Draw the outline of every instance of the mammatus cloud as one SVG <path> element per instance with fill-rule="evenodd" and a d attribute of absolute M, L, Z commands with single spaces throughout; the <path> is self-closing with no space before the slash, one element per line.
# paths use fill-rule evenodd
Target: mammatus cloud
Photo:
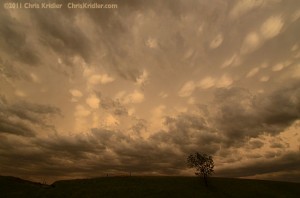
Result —
<path fill-rule="evenodd" d="M 241 17 L 248 12 L 256 8 L 264 5 L 265 3 L 265 1 L 261 0 L 256 1 L 248 0 L 243 0 L 238 2 L 233 6 L 233 7 L 230 12 L 229 15 L 231 18 L 236 19 L 239 17 Z"/>
<path fill-rule="evenodd" d="M 180 97 L 187 97 L 191 95 L 195 89 L 196 87 L 195 83 L 192 81 L 188 81 L 190 82 L 185 83 L 178 93 Z"/>
<path fill-rule="evenodd" d="M 283 27 L 284 23 L 281 17 L 279 16 L 273 16 L 269 18 L 261 25 L 261 33 L 264 38 L 269 39 L 270 39 L 278 35 Z"/>
<path fill-rule="evenodd" d="M 197 82 L 191 81 L 186 82 L 179 91 L 178 94 L 181 97 L 188 97 L 192 95 L 194 91 L 198 89 L 202 89 L 221 88 L 228 88 L 232 85 L 233 81 L 233 79 L 226 74 L 223 74 L 223 75 L 217 78 L 211 77 L 212 76 L 207 76 Z"/>
<path fill-rule="evenodd" d="M 117 99 L 126 104 L 133 103 L 139 103 L 143 102 L 144 98 L 144 94 L 141 91 L 135 90 L 133 92 L 129 93 L 123 92 L 123 91 L 118 93 L 116 97 Z"/>
<path fill-rule="evenodd" d="M 45 177 L 49 179 L 88 177 L 131 172 L 135 174 L 180 175 L 192 175 L 185 165 L 185 156 L 196 151 L 214 155 L 217 176 L 228 176 L 299 181 L 298 155 L 299 145 L 300 90 L 299 77 L 299 1 L 291 0 L 288 4 L 279 0 L 258 0 L 229 1 L 219 0 L 209 3 L 205 0 L 193 1 L 124 1 L 118 1 L 118 9 L 112 10 L 23 10 L 0 10 L 0 93 L 0 172 L 37 180 Z"/>
<path fill-rule="evenodd" d="M 223 40 L 223 38 L 222 34 L 218 34 L 210 44 L 210 48 L 214 49 L 218 47 L 222 44 Z"/>
<path fill-rule="evenodd" d="M 47 164 L 55 164 L 53 168 L 47 166 L 39 168 L 49 169 L 49 175 L 54 175 L 67 170 L 55 166 L 68 160 L 71 171 L 69 176 L 76 174 L 88 175 L 97 169 L 101 175 L 106 171 L 120 172 L 132 171 L 144 173 L 155 171 L 162 174 L 170 173 L 178 174 L 185 169 L 184 160 L 185 154 L 198 150 L 214 155 L 221 151 L 223 152 L 232 148 L 240 148 L 251 138 L 258 137 L 266 132 L 274 136 L 299 118 L 299 88 L 297 84 L 274 92 L 268 96 L 256 98 L 247 90 L 236 88 L 217 90 L 215 97 L 215 104 L 206 108 L 201 107 L 193 114 L 184 113 L 175 117 L 165 117 L 165 123 L 166 129 L 158 132 L 145 139 L 140 136 L 131 137 L 118 130 L 107 130 L 99 128 L 91 129 L 90 133 L 75 136 L 71 138 L 58 135 L 54 137 L 23 142 L 41 153 L 45 153 L 51 157 L 47 159 Z M 246 165 L 237 163 L 232 167 L 235 171 L 228 169 L 220 170 L 219 175 L 243 176 L 244 177 L 259 174 L 289 170 L 288 165 L 298 164 L 292 159 L 300 153 L 295 152 L 290 154 L 282 155 L 277 159 L 270 158 L 267 163 L 263 163 L 264 168 L 255 165 L 256 161 Z M 145 121 L 139 120 L 132 128 L 135 133 L 141 133 L 147 129 Z M 250 148 L 262 148 L 262 141 L 250 141 Z M 206 109 L 216 108 L 212 111 L 221 111 L 217 114 L 207 114 Z M 281 110 L 276 109 L 278 105 L 287 107 Z M 9 139 L 3 139 L 4 145 L 9 143 Z M 113 107 L 113 103 L 108 103 L 106 107 Z M 17 154 L 22 156 L 29 154 L 21 152 Z M 30 166 L 31 161 L 26 163 L 23 167 Z M 284 162 L 275 164 L 276 160 Z M 30 154 L 29 159 L 34 160 Z M 275 148 L 280 148 L 278 143 Z M 292 170 L 298 170 L 296 166 Z M 275 144 L 270 145 L 273 149 Z M 7 154 L 4 159 L 9 158 Z M 269 166 L 274 167 L 269 170 Z M 289 161 L 285 161 L 286 157 Z M 290 112 L 288 117 L 287 112 Z"/>
<path fill-rule="evenodd" d="M 92 108 L 94 109 L 98 109 L 99 107 L 99 105 L 100 101 L 96 95 L 92 95 L 90 96 L 86 99 L 86 103 Z"/>
<path fill-rule="evenodd" d="M 248 33 L 248 34 L 245 38 L 241 51 L 243 52 L 241 53 L 248 53 L 252 52 L 258 48 L 261 44 L 262 41 L 258 34 L 255 32 L 250 32 L 252 33 Z"/>
<path fill-rule="evenodd" d="M 93 85 L 102 84 L 106 84 L 114 81 L 115 80 L 111 77 L 110 77 L 106 74 L 102 75 L 91 75 L 93 76 L 89 77 L 88 82 L 89 83 Z"/>

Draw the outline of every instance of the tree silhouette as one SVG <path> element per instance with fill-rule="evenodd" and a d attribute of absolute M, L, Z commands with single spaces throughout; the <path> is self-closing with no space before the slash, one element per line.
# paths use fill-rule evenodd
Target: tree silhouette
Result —
<path fill-rule="evenodd" d="M 193 154 L 190 154 L 187 158 L 187 163 L 190 169 L 191 168 L 195 168 L 196 170 L 195 174 L 199 176 L 202 176 L 204 180 L 206 186 L 208 186 L 208 177 L 214 172 L 213 167 L 214 169 L 214 163 L 212 158 L 213 157 L 206 154 L 201 154 L 197 152 Z"/>

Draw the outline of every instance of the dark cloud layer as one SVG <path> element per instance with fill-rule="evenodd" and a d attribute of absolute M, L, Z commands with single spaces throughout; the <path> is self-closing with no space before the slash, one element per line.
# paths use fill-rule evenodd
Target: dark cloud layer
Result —
<path fill-rule="evenodd" d="M 275 157 L 267 160 L 257 160 L 253 162 L 248 164 L 244 164 L 239 167 L 236 167 L 229 169 L 217 171 L 217 175 L 221 176 L 230 177 L 244 177 L 258 175 L 258 176 L 262 174 L 273 173 L 275 178 L 276 177 L 276 173 L 280 177 L 280 173 L 284 173 L 293 172 L 297 171 L 297 173 L 292 176 L 291 175 L 285 179 L 283 178 L 285 177 L 281 178 L 288 181 L 292 181 L 299 182 L 299 176 L 300 153 L 298 152 L 291 152 L 283 155 L 279 157 Z"/>
<path fill-rule="evenodd" d="M 234 141 L 239 142 L 246 138 L 256 137 L 264 133 L 275 135 L 281 132 L 288 127 L 294 122 L 300 118 L 300 107 L 299 109 L 300 102 L 299 100 L 300 96 L 299 81 L 290 85 L 275 91 L 270 94 L 265 94 L 253 95 L 248 90 L 241 88 L 223 89 L 216 91 L 215 103 L 217 110 L 217 117 L 213 119 L 219 131 L 226 136 L 229 141 Z"/>
<path fill-rule="evenodd" d="M 0 42 L 2 47 L 4 48 L 6 53 L 13 55 L 14 59 L 27 64 L 31 66 L 38 64 L 40 60 L 38 56 L 36 50 L 32 49 L 30 43 L 27 42 L 27 37 L 24 31 L 27 28 L 22 23 L 18 22 L 9 16 L 8 11 L 9 10 L 3 10 L 2 8 L 0 18 L 1 27 L 0 25 L 0 34 L 1 38 Z"/>
<path fill-rule="evenodd" d="M 37 127 L 44 129 L 49 128 L 54 129 L 54 126 L 48 124 L 49 116 L 58 115 L 60 114 L 60 110 L 58 108 L 50 106 L 30 103 L 26 102 L 22 102 L 11 104 L 6 100 L 4 96 L 1 96 L 0 101 L 0 109 L 1 111 L 0 116 L 0 133 L 6 133 L 19 135 L 24 136 L 35 136 L 37 132 Z"/>
<path fill-rule="evenodd" d="M 169 175 L 188 174 L 185 161 L 188 154 L 198 151 L 215 156 L 218 176 L 237 177 L 259 176 L 282 180 L 299 181 L 299 151 L 291 150 L 294 140 L 291 136 L 284 140 L 277 137 L 299 123 L 300 117 L 299 48 L 299 1 L 293 0 L 288 2 L 268 0 L 260 1 L 228 1 L 218 0 L 213 2 L 188 0 L 147 1 L 131 0 L 102 2 L 118 3 L 118 9 L 102 10 L 50 10 L 36 9 L 15 11 L 0 9 L 0 80 L 1 84 L 0 107 L 0 173 L 33 178 L 46 177 L 52 180 L 68 177 L 72 178 L 98 176 L 109 174 L 123 174 L 130 171 L 136 174 L 165 174 Z M 86 125 L 84 130 L 75 131 L 74 125 Z M 294 177 L 290 177 L 291 172 L 296 173 Z M 295 132 L 295 139 L 300 137 Z M 161 123 L 160 128 L 155 127 Z"/>
<path fill-rule="evenodd" d="M 101 97 L 101 94 L 99 94 L 99 96 L 101 100 L 101 105 L 103 109 L 104 107 L 104 109 L 112 111 L 114 115 L 120 116 L 125 115 L 129 114 L 128 113 L 128 110 L 119 102 L 121 101 L 110 99 L 112 98 L 106 97 Z"/>

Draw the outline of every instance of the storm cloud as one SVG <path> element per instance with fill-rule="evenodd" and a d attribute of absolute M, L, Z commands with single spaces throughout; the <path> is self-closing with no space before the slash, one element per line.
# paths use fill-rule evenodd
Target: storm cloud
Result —
<path fill-rule="evenodd" d="M 299 1 L 293 0 L 286 2 L 274 0 L 248 1 L 192 1 L 175 0 L 142 2 L 137 0 L 107 1 L 102 2 L 119 5 L 116 9 L 69 9 L 65 6 L 61 9 L 27 9 L 11 10 L 0 7 L 0 175 L 13 175 L 35 180 L 46 178 L 50 181 L 57 179 L 102 176 L 108 174 L 165 175 L 193 175 L 193 171 L 187 168 L 185 162 L 187 155 L 196 152 L 208 153 L 214 157 L 217 176 L 238 177 L 299 181 L 299 163 L 300 83 L 300 45 L 299 41 L 300 27 Z"/>

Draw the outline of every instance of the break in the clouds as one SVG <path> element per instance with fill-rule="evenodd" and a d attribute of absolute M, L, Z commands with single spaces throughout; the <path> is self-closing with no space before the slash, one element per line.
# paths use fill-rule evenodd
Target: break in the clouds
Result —
<path fill-rule="evenodd" d="M 204 152 L 214 156 L 216 175 L 230 177 L 239 177 L 299 181 L 300 138 L 299 134 L 300 112 L 300 45 L 299 40 L 300 28 L 299 15 L 300 5 L 297 0 L 222 1 L 157 1 L 145 2 L 133 0 L 105 1 L 118 4 L 118 9 L 26 9 L 10 10 L 1 8 L 0 23 L 0 174 L 39 180 L 45 178 L 50 181 L 63 178 L 71 178 L 101 176 L 108 174 L 124 174 L 128 172 L 138 175 L 192 175 L 193 171 L 186 168 L 185 160 L 187 155 L 194 152 Z"/>

